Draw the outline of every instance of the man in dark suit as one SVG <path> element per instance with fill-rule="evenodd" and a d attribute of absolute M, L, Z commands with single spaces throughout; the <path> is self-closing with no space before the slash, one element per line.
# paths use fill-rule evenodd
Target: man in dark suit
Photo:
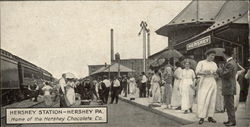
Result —
<path fill-rule="evenodd" d="M 67 79 L 66 78 L 66 74 L 62 74 L 62 76 L 59 80 L 59 85 L 60 89 L 59 87 L 60 101 L 60 107 L 67 107 L 67 103 L 65 99 L 66 90 L 65 92 L 66 81 Z"/>
<path fill-rule="evenodd" d="M 102 82 L 102 78 L 100 77 L 98 77 L 97 90 L 98 88 L 99 99 L 101 100 L 101 104 L 104 104 L 105 102 L 105 91 L 106 87 L 104 83 Z"/>
<path fill-rule="evenodd" d="M 224 57 L 226 60 L 226 62 L 223 68 L 222 69 L 218 69 L 219 74 L 222 79 L 222 94 L 224 97 L 224 104 L 227 111 L 228 119 L 228 121 L 223 123 L 227 126 L 236 126 L 235 112 L 234 103 L 234 96 L 236 93 L 236 80 L 235 78 L 237 70 L 237 65 L 235 61 L 232 57 L 232 50 L 226 50 L 224 53 Z"/>
<path fill-rule="evenodd" d="M 39 93 L 39 87 L 37 81 L 35 79 L 33 73 L 32 75 L 32 80 L 29 85 L 28 88 L 29 92 L 30 90 L 31 99 L 31 101 L 33 97 L 34 98 L 34 102 L 37 102 L 37 100 Z"/>
<path fill-rule="evenodd" d="M 124 94 L 124 97 L 127 97 L 127 91 L 128 83 L 126 75 L 123 75 L 121 82 L 121 87 L 120 94 L 123 90 Z"/>

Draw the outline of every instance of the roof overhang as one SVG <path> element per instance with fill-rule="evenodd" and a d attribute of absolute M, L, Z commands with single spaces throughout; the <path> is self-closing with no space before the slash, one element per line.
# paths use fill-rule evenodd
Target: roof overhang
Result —
<path fill-rule="evenodd" d="M 205 31 L 191 38 L 179 43 L 173 46 L 176 47 L 180 47 L 178 46 L 184 47 L 180 45 L 184 45 L 186 49 L 186 46 L 187 44 L 195 42 L 199 40 L 208 36 L 211 36 L 211 38 L 216 38 L 220 35 L 225 35 L 220 37 L 224 37 L 223 38 L 229 35 L 229 33 L 235 32 L 234 33 L 236 34 L 232 36 L 236 36 L 237 32 L 234 31 L 236 27 L 237 29 L 238 30 L 243 31 L 248 29 L 248 25 L 246 24 L 239 24 L 229 23 L 221 26 L 208 31 Z M 232 39 L 231 41 L 233 41 Z"/>
<path fill-rule="evenodd" d="M 198 27 L 205 26 L 209 27 L 215 22 L 190 22 L 192 23 L 178 24 L 170 25 L 168 24 L 162 27 L 155 31 L 158 35 L 166 36 L 168 37 L 170 33 L 174 32 L 172 31 L 177 31 L 183 29 L 187 29 L 191 27 Z"/>

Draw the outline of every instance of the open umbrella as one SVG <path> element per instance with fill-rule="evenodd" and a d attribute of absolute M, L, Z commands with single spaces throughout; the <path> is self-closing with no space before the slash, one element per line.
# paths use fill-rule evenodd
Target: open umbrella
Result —
<path fill-rule="evenodd" d="M 215 56 L 223 57 L 224 55 L 224 53 L 225 49 L 223 48 L 212 48 L 208 50 L 205 52 L 205 54 L 211 51 L 214 51 L 216 53 Z"/>
<path fill-rule="evenodd" d="M 150 69 L 155 70 L 153 69 L 158 69 L 167 64 L 168 62 L 168 60 L 164 58 L 160 58 L 158 59 L 157 59 L 150 64 Z"/>
<path fill-rule="evenodd" d="M 67 73 L 65 73 L 65 77 L 68 79 L 75 79 L 76 78 L 74 74 L 69 72 Z"/>
<path fill-rule="evenodd" d="M 175 58 L 179 58 L 183 56 L 180 52 L 174 49 L 165 49 L 161 51 L 160 52 L 155 54 L 149 57 L 152 59 L 167 58 L 165 59 Z"/>
<path fill-rule="evenodd" d="M 173 58 L 179 58 L 183 56 L 180 52 L 174 49 L 170 49 L 168 50 L 167 50 L 162 53 L 161 53 L 160 57 L 168 59 Z"/>
<path fill-rule="evenodd" d="M 194 59 L 186 58 L 180 63 L 184 66 L 185 63 L 188 62 L 190 63 L 190 68 L 194 69 L 195 71 L 197 64 L 197 63 Z"/>

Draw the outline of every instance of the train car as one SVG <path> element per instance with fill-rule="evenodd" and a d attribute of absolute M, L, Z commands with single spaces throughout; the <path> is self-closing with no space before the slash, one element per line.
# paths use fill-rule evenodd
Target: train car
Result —
<path fill-rule="evenodd" d="M 6 51 L 2 50 L 1 51 L 1 79 L 0 84 L 1 94 L 1 102 L 4 103 L 10 103 L 10 101 L 17 101 L 14 99 L 18 99 L 19 98 L 15 98 L 13 94 L 16 94 L 17 92 L 20 88 L 20 82 L 18 70 L 18 63 L 15 58 L 12 54 Z"/>
<path fill-rule="evenodd" d="M 1 49 L 1 99 L 2 105 L 8 104 L 25 99 L 29 97 L 29 92 L 28 87 L 29 83 L 36 82 L 38 83 L 40 89 L 41 88 L 43 87 L 43 82 L 46 81 L 52 81 L 53 77 L 52 74 L 45 70 L 25 60 L 6 51 Z"/>
<path fill-rule="evenodd" d="M 39 69 L 42 71 L 43 79 L 47 81 L 53 81 L 53 78 L 52 74 L 45 70 L 41 68 Z"/>
<path fill-rule="evenodd" d="M 33 82 L 35 81 L 40 83 L 37 83 L 40 85 L 42 81 L 41 80 L 43 76 L 41 71 L 40 68 L 39 68 L 35 65 L 25 60 L 23 60 L 23 59 L 16 56 L 16 58 L 19 63 L 19 69 L 20 79 L 20 83 L 21 87 L 20 85 L 23 94 L 25 98 L 28 98 L 29 96 L 29 94 L 28 85 Z"/>

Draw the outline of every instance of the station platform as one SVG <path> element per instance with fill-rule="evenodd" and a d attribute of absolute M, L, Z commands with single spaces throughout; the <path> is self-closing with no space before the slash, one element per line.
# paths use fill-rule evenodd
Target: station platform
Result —
<path fill-rule="evenodd" d="M 210 126 L 217 127 L 222 127 L 226 126 L 222 123 L 226 121 L 227 121 L 227 116 L 226 112 L 222 113 L 215 113 L 214 118 L 216 119 L 217 123 L 209 123 L 206 118 L 205 121 L 202 125 L 200 125 L 198 123 L 199 119 L 197 117 L 195 111 L 196 113 L 196 105 L 193 106 L 193 113 L 184 114 L 184 111 L 171 109 L 166 109 L 164 105 L 160 105 L 156 107 L 154 107 L 150 106 L 150 99 L 152 98 L 142 98 L 136 97 L 135 100 L 130 100 L 129 96 L 127 97 L 119 96 L 119 99 L 134 105 L 137 106 L 138 106 L 144 109 L 155 113 L 166 117 L 167 118 L 171 119 L 180 123 L 184 126 L 183 127 L 203 126 L 210 127 Z M 247 115 L 245 111 L 246 107 L 245 103 L 240 103 L 236 113 L 237 125 L 239 127 L 250 127 L 250 119 Z"/>
<path fill-rule="evenodd" d="M 8 105 L 1 107 L 1 119 L 4 118 L 6 114 L 5 115 L 6 108 L 16 108 L 18 107 L 23 108 L 32 107 L 41 103 L 43 103 L 43 96 L 41 96 L 39 95 L 37 99 L 39 100 L 36 102 L 33 101 L 29 99 L 18 102 Z"/>

